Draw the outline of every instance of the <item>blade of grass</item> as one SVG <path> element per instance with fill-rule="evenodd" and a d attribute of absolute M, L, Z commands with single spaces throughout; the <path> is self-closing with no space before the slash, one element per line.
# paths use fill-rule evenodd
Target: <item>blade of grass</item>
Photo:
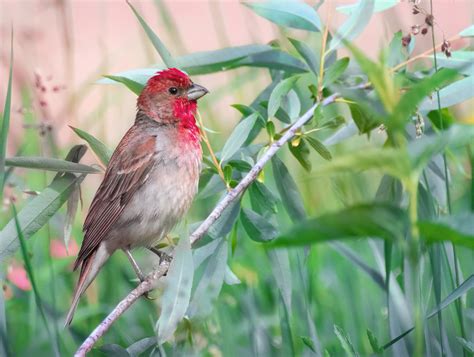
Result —
<path fill-rule="evenodd" d="M 59 345 L 57 340 L 51 332 L 49 324 L 47 320 L 42 301 L 35 279 L 29 253 L 28 253 L 25 239 L 24 239 L 18 218 L 16 209 L 14 204 L 11 205 L 14 218 L 16 228 L 19 239 L 21 251 L 25 265 L 26 271 L 32 287 L 36 304 L 41 316 L 44 325 L 47 331 L 49 337 L 51 341 L 55 341 L 55 355 L 60 357 L 59 349 Z"/>
<path fill-rule="evenodd" d="M 166 66 L 170 68 L 172 67 L 176 67 L 176 63 L 169 51 L 164 44 L 160 39 L 153 31 L 129 1 L 127 0 L 127 3 L 130 7 L 134 13 L 147 35 L 155 48 L 161 57 Z"/>
<path fill-rule="evenodd" d="M 449 181 L 447 161 L 446 152 L 443 152 L 442 156 L 443 160 L 444 171 L 445 177 L 444 179 L 445 185 L 447 206 L 449 215 L 452 211 L 451 203 L 450 186 Z M 461 334 L 462 338 L 466 339 L 466 334 L 464 324 L 462 306 L 460 302 L 456 300 L 456 309 L 461 330 Z M 454 244 L 452 244 L 453 253 L 454 257 L 454 270 L 455 276 L 456 286 L 459 286 L 460 282 L 460 275 L 457 256 L 456 248 Z M 431 32 L 432 36 L 432 42 L 433 54 L 435 73 L 439 72 L 438 71 L 435 34 L 433 28 Z M 445 126 L 441 117 L 441 102 L 439 88 L 436 92 L 436 96 L 438 109 L 437 111 L 440 121 L 440 128 L 442 132 Z M 430 15 L 433 16 L 433 2 L 434 1 L 430 0 Z M 463 353 L 464 357 L 466 357 L 466 353 L 464 350 Z"/>
<path fill-rule="evenodd" d="M 11 101 L 12 82 L 13 62 L 13 29 L 11 35 L 10 65 L 9 68 L 9 76 L 6 95 L 4 108 L 2 118 L 2 124 L 0 134 L 0 202 L 4 201 L 3 200 L 3 190 L 5 182 L 5 165 L 6 147 L 9 128 L 10 123 Z"/>

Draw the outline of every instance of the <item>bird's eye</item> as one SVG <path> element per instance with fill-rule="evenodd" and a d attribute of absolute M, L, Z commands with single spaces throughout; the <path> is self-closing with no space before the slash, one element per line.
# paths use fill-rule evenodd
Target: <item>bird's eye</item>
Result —
<path fill-rule="evenodd" d="M 170 87 L 168 91 L 169 91 L 170 94 L 175 95 L 178 93 L 178 89 L 175 87 Z"/>

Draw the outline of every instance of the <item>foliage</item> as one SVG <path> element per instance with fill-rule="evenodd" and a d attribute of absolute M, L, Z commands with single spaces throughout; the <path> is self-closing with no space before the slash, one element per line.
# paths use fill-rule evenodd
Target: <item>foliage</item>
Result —
<path fill-rule="evenodd" d="M 138 301 L 132 314 L 124 314 L 93 353 L 97 354 L 132 356 L 159 351 L 160 355 L 212 354 L 216 348 L 224 355 L 366 355 L 370 354 L 409 355 L 421 353 L 459 356 L 472 350 L 473 319 L 466 311 L 473 309 L 474 181 L 472 177 L 474 126 L 461 123 L 452 107 L 472 98 L 472 50 L 453 51 L 453 58 L 437 59 L 440 67 L 404 68 L 410 52 L 399 45 L 400 32 L 375 61 L 350 42 L 362 32 L 373 15 L 396 5 L 396 1 L 361 0 L 355 4 L 336 8 L 349 16 L 338 30 L 330 35 L 315 8 L 301 2 L 274 1 L 243 3 L 250 10 L 281 28 L 279 45 L 250 44 L 175 57 L 153 28 L 133 6 L 129 6 L 164 64 L 104 76 L 100 83 L 120 83 L 137 95 L 158 68 L 176 66 L 195 76 L 232 70 L 269 72 L 271 80 L 265 90 L 255 94 L 255 102 L 233 105 L 243 116 L 225 140 L 209 130 L 212 146 L 221 150 L 206 153 L 199 194 L 184 229 L 178 227 L 173 234 L 181 237 L 176 247 L 172 238 L 161 245 L 174 246 L 174 258 L 163 285 L 158 286 L 158 313 L 154 302 Z M 37 196 L 18 202 L 18 214 L 7 213 L 0 221 L 0 259 L 3 268 L 14 259 L 24 262 L 33 287 L 32 293 L 14 289 L 15 299 L 6 301 L 6 314 L 0 313 L 0 325 L 5 349 L 20 355 L 40 350 L 45 354 L 72 354 L 79 344 L 135 284 L 125 257 L 117 253 L 102 271 L 88 301 L 80 304 L 71 330 L 57 332 L 69 303 L 74 279 L 68 268 L 72 257 L 54 261 L 50 255 L 51 236 L 72 230 L 72 239 L 78 239 L 83 218 L 74 220 L 79 197 L 79 188 L 90 191 L 83 182 L 87 175 L 101 172 L 95 166 L 78 163 L 84 154 L 84 146 L 73 147 L 65 159 L 30 156 L 4 157 L 10 119 L 11 71 L 0 131 L 0 184 L 18 185 L 18 167 L 32 169 L 25 174 L 38 179 L 38 170 L 58 172 Z M 337 92 L 338 102 L 316 108 L 313 117 L 275 157 L 237 202 L 228 207 L 202 240 L 192 247 L 186 237 L 204 217 L 229 189 L 235 186 L 272 144 L 308 109 Z M 111 155 L 110 147 L 83 129 L 71 128 L 88 145 L 102 167 L 107 165 Z M 27 329 L 29 337 L 17 337 L 13 331 Z M 345 46 L 350 56 L 341 57 L 336 49 Z M 460 35 L 472 36 L 472 25 Z M 287 28 L 298 29 L 288 39 Z M 420 118 L 425 128 L 420 139 Z M 44 328 L 36 325 L 38 315 Z M 68 201 L 67 212 L 60 208 Z M 239 90 L 229 86 L 228 93 Z"/>

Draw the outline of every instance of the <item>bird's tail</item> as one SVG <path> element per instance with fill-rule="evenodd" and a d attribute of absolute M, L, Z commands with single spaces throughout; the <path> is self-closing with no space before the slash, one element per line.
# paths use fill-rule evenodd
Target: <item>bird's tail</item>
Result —
<path fill-rule="evenodd" d="M 80 298 L 84 292 L 92 282 L 98 273 L 100 269 L 105 262 L 110 256 L 110 255 L 102 244 L 101 246 L 85 259 L 83 261 L 81 265 L 81 269 L 78 281 L 74 291 L 72 303 L 67 315 L 65 322 L 65 327 L 70 325 L 77 307 Z"/>

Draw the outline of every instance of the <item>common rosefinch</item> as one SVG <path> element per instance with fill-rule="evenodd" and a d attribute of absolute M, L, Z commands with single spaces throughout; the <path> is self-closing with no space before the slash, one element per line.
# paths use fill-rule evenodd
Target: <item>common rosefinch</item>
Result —
<path fill-rule="evenodd" d="M 81 267 L 79 279 L 75 289 L 72 304 L 66 319 L 66 325 L 70 324 L 80 297 L 94 279 L 104 263 L 116 250 L 121 249 L 126 253 L 139 276 L 139 270 L 129 250 L 136 247 L 146 247 L 150 249 L 172 229 L 189 209 L 197 190 L 202 158 L 200 142 L 200 130 L 196 125 L 195 116 L 198 99 L 209 92 L 203 87 L 193 83 L 185 73 L 174 68 L 159 72 L 148 81 L 137 101 L 137 113 L 135 122 L 122 139 L 112 156 L 101 184 L 96 192 L 83 226 L 84 239 L 73 269 Z"/>

